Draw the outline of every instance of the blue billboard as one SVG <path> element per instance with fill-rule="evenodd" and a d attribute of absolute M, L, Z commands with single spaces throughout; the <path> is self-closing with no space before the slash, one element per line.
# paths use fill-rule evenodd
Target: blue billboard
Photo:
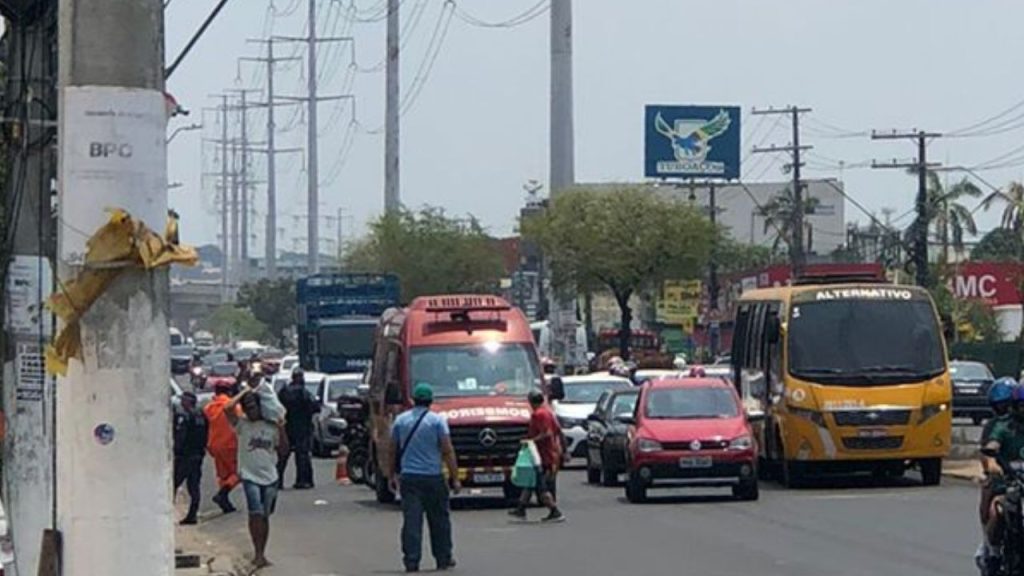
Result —
<path fill-rule="evenodd" d="M 740 175 L 740 108 L 735 106 L 676 106 L 648 105 L 645 110 L 645 178 L 697 178 L 738 179 Z"/>

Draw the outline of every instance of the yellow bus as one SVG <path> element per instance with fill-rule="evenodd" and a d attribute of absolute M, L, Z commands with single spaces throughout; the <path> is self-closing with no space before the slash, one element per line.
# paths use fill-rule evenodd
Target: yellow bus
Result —
<path fill-rule="evenodd" d="M 765 415 L 758 429 L 763 473 L 776 473 L 785 486 L 795 486 L 813 474 L 869 471 L 878 476 L 901 477 L 908 468 L 918 468 L 925 486 L 940 484 L 943 458 L 947 456 L 951 445 L 952 391 L 943 331 L 930 293 L 918 287 L 864 282 L 832 284 L 818 277 L 813 283 L 747 291 L 742 295 L 735 316 L 732 353 L 734 379 L 750 411 Z"/>

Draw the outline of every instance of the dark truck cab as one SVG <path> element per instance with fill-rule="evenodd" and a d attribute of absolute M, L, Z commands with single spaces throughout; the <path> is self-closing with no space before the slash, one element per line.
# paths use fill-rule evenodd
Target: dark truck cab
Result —
<path fill-rule="evenodd" d="M 400 290 L 397 276 L 383 274 L 319 274 L 298 280 L 296 293 L 298 308 L 297 328 L 300 364 L 304 369 L 330 374 L 362 372 L 369 366 L 372 356 L 374 334 L 381 314 L 398 303 Z"/>

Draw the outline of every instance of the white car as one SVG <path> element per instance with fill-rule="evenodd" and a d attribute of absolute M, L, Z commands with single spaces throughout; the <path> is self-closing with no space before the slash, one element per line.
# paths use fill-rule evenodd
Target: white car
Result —
<path fill-rule="evenodd" d="M 169 379 L 170 385 L 171 404 L 174 410 L 179 410 L 181 403 L 181 398 L 184 392 L 182 388 L 173 377 Z M 197 400 L 197 405 L 199 409 L 204 408 L 213 398 L 213 392 L 207 391 L 196 392 Z"/>
<path fill-rule="evenodd" d="M 327 376 L 320 385 L 316 395 L 320 406 L 320 411 L 313 416 L 313 455 L 326 457 L 341 446 L 347 422 L 338 415 L 337 404 L 338 400 L 345 396 L 358 396 L 363 376 L 359 373 L 339 374 Z"/>
<path fill-rule="evenodd" d="M 299 365 L 299 357 L 296 355 L 286 355 L 281 362 L 279 373 L 283 373 L 290 376 L 291 372 Z"/>
<path fill-rule="evenodd" d="M 632 384 L 628 379 L 603 373 L 597 373 L 581 376 L 567 376 L 562 379 L 565 393 L 564 399 L 553 402 L 554 411 L 562 430 L 565 443 L 565 456 L 567 461 L 571 458 L 581 458 L 586 456 L 588 418 L 595 410 L 597 401 L 605 391 L 633 388 Z"/>

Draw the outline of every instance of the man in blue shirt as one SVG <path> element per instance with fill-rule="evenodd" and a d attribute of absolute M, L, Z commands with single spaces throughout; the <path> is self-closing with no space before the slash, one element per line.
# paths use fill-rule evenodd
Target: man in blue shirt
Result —
<path fill-rule="evenodd" d="M 437 563 L 438 570 L 448 570 L 456 565 L 452 551 L 452 540 L 449 507 L 449 487 L 442 472 L 442 461 L 447 468 L 451 491 L 457 494 L 461 490 L 455 454 L 446 420 L 430 410 L 433 399 L 433 389 L 426 383 L 418 383 L 413 390 L 414 407 L 396 417 L 392 428 L 389 455 L 389 484 L 392 490 L 400 494 L 404 522 L 401 533 L 403 560 L 407 572 L 418 572 L 422 553 L 422 526 L 425 513 L 429 527 L 432 553 Z"/>

